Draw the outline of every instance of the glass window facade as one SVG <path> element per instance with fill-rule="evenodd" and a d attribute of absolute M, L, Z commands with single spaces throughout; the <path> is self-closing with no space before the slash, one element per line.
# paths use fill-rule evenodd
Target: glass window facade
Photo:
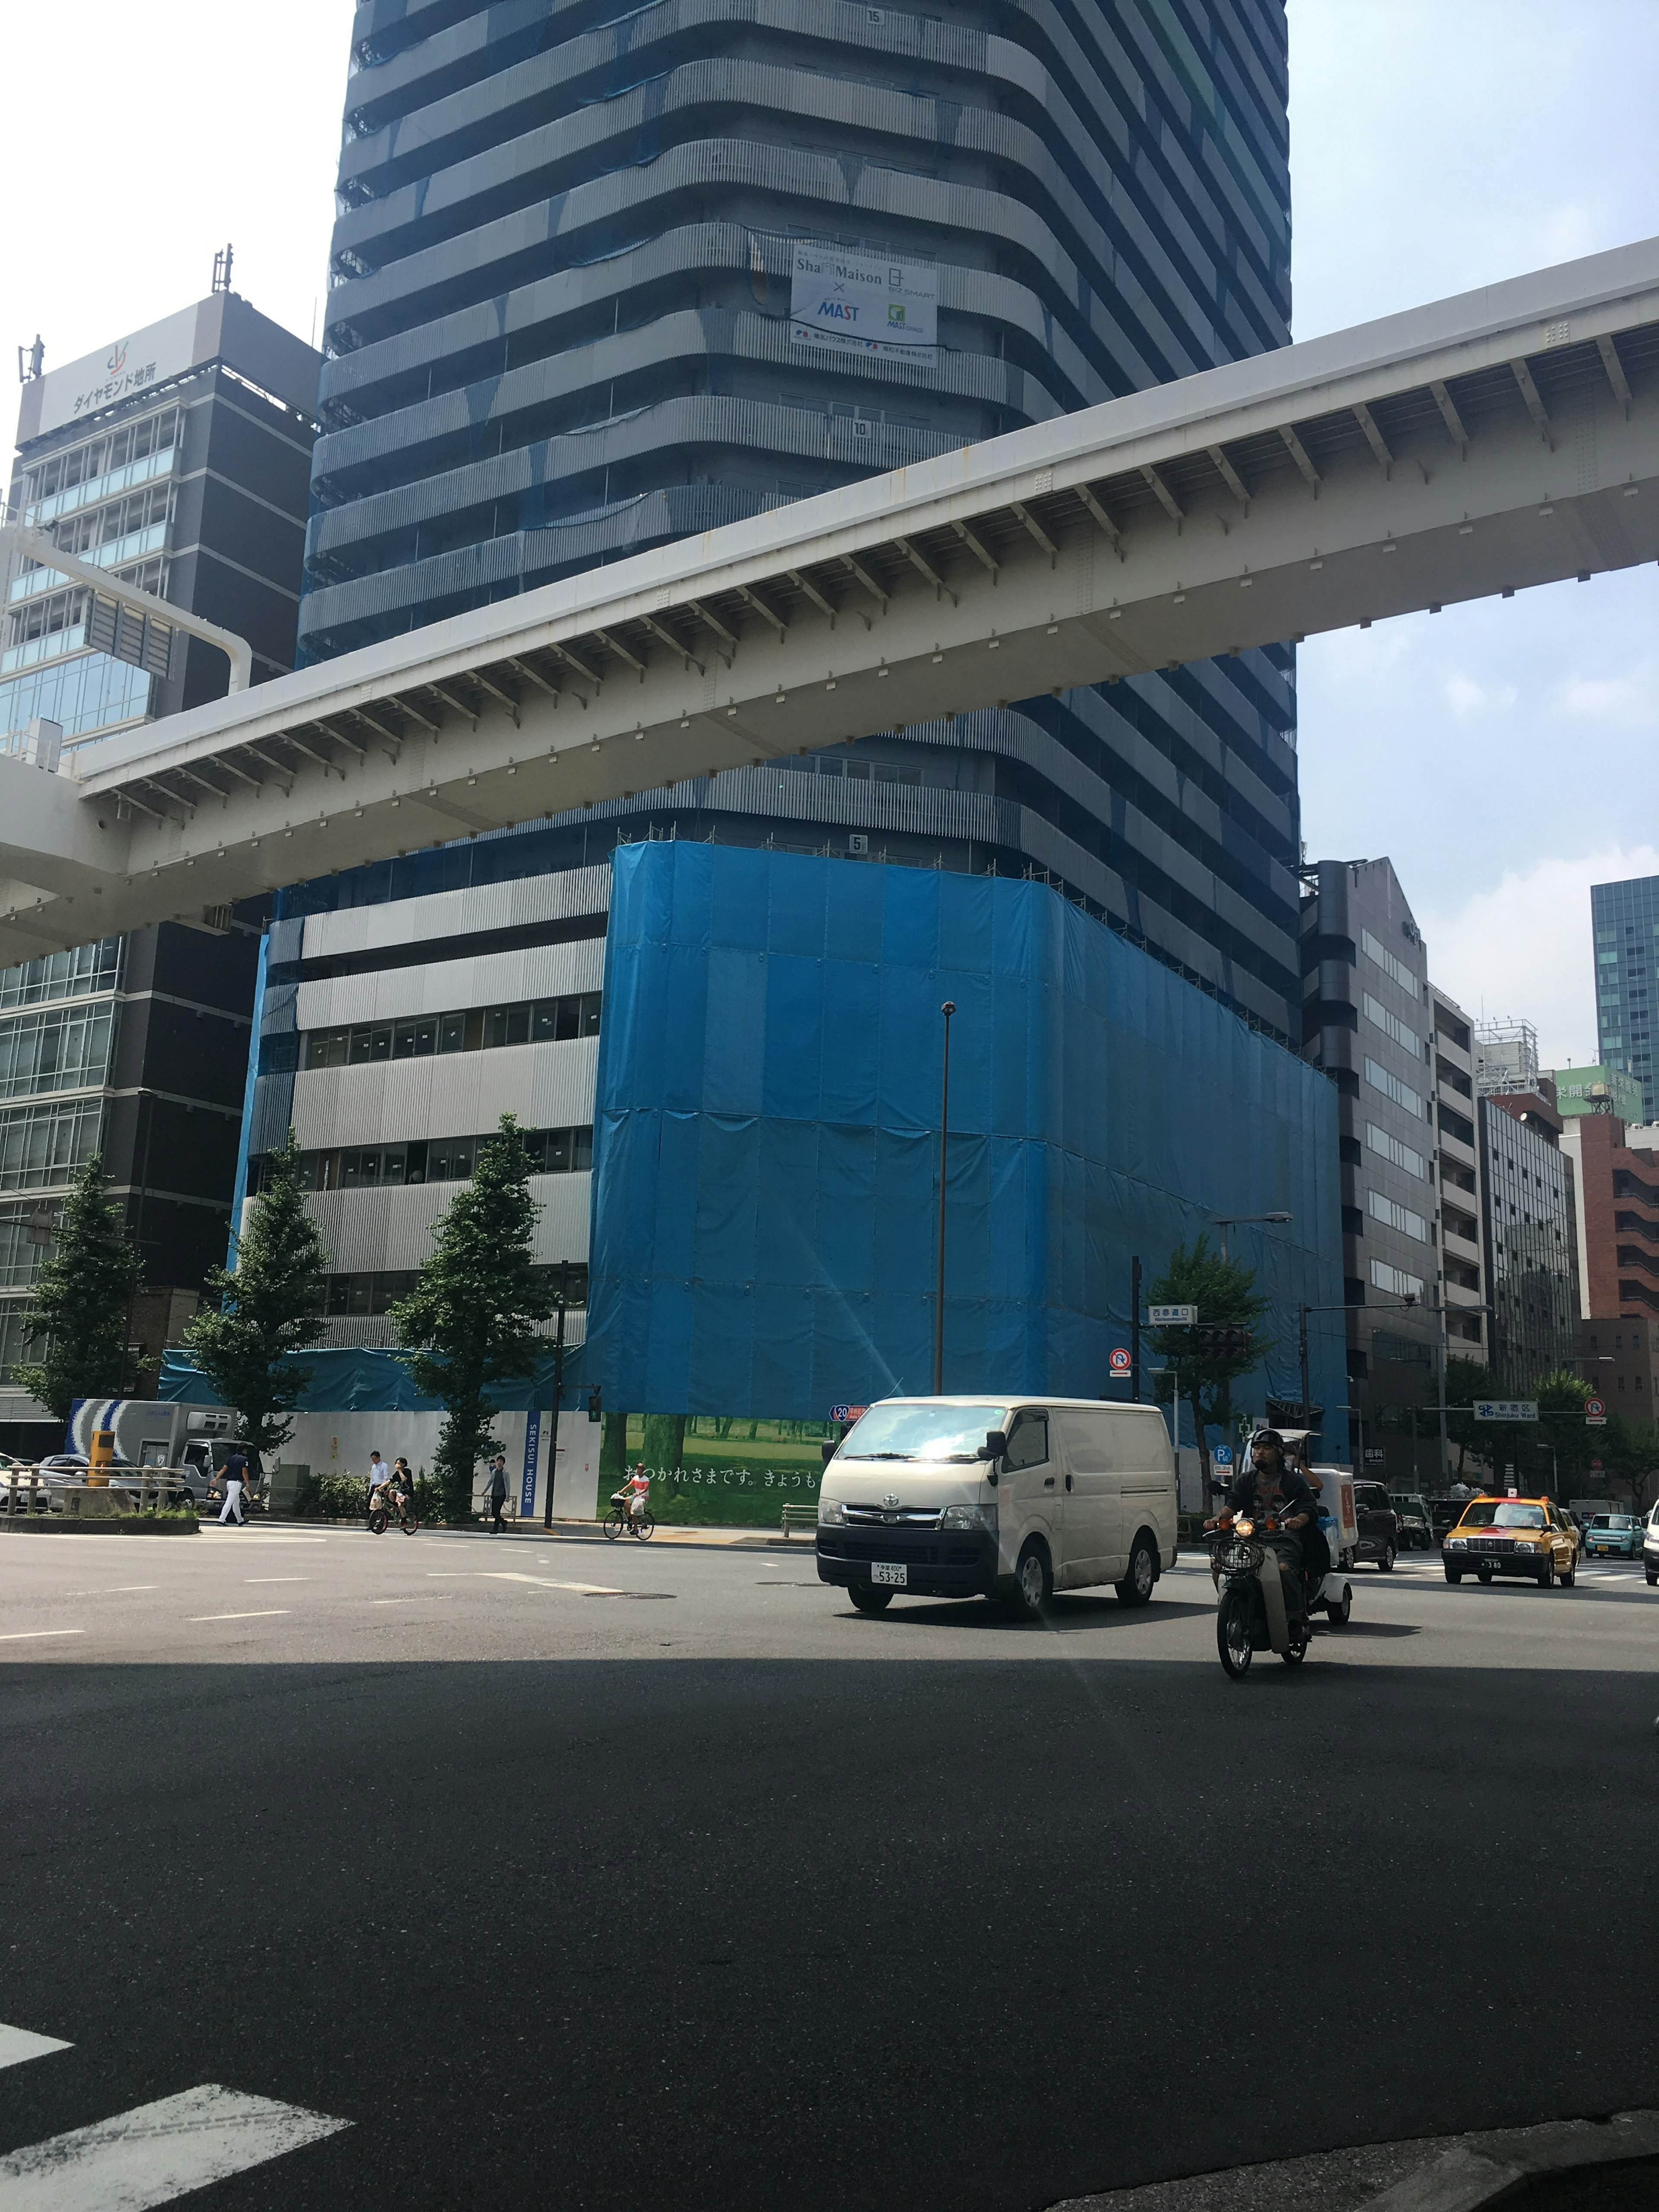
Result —
<path fill-rule="evenodd" d="M 69 1182 L 98 1148 L 104 1109 L 100 1099 L 56 1105 L 30 1106 L 0 1114 L 0 1190 L 41 1189 Z"/>
<path fill-rule="evenodd" d="M 94 945 L 38 957 L 19 966 L 0 969 L 0 1010 L 88 996 L 118 988 L 121 979 L 125 939 L 110 936 Z"/>
<path fill-rule="evenodd" d="M 1659 1008 L 1659 876 L 1591 886 L 1591 897 L 1598 1029 L 1598 1056 L 1602 1062 L 1634 1078 L 1642 1086 L 1642 1120 L 1650 1123 L 1659 1117 L 1659 1092 L 1653 1057 L 1656 1008 Z"/>
<path fill-rule="evenodd" d="M 86 1006 L 21 1014 L 0 1023 L 0 1097 L 99 1086 L 107 1079 L 116 1030 L 117 1010 L 113 1000 L 102 1000 Z"/>

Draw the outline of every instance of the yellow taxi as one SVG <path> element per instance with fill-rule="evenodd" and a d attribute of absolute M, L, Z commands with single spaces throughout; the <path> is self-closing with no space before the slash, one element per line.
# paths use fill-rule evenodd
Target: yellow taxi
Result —
<path fill-rule="evenodd" d="M 1570 1588 L 1575 1582 L 1581 1539 L 1576 1522 L 1550 1498 L 1485 1496 L 1470 1500 L 1442 1544 L 1446 1581 L 1459 1584 L 1466 1573 L 1474 1573 L 1482 1584 L 1489 1584 L 1494 1575 L 1525 1577 L 1546 1589 L 1556 1581 Z"/>

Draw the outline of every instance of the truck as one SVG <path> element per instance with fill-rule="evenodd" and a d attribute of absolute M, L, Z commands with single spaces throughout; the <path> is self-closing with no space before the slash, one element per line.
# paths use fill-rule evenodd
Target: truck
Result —
<path fill-rule="evenodd" d="M 85 1398 L 73 1401 L 65 1437 L 64 1456 L 84 1461 L 90 1458 L 93 1433 L 107 1431 L 114 1438 L 112 1480 L 118 1484 L 125 1471 L 165 1470 L 179 1476 L 179 1486 L 199 1507 L 229 1452 L 240 1443 L 247 1457 L 253 1487 L 258 1488 L 258 1457 L 237 1434 L 238 1419 L 232 1410 L 161 1401 Z"/>

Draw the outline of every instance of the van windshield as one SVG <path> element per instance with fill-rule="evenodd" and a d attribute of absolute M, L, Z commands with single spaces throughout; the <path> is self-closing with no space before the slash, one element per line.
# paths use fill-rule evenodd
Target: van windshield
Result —
<path fill-rule="evenodd" d="M 899 1402 L 872 1407 L 861 1417 L 842 1444 L 838 1456 L 844 1459 L 936 1462 L 973 1462 L 989 1431 L 1006 1428 L 1006 1407 L 993 1404 L 969 1406 Z"/>

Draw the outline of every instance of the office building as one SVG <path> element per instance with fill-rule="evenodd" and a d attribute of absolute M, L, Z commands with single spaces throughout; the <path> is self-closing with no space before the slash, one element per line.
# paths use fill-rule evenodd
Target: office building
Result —
<path fill-rule="evenodd" d="M 1302 934 L 1304 1054 L 1337 1089 L 1346 1316 L 1328 1317 L 1326 1328 L 1346 1326 L 1346 1424 L 1354 1460 L 1401 1486 L 1425 1472 L 1425 1451 L 1437 1449 L 1432 1419 L 1440 1344 L 1437 1182 L 1437 1072 L 1431 1032 L 1434 1021 L 1424 942 L 1392 866 L 1382 860 L 1322 861 L 1304 870 Z M 1465 1151 L 1448 1116 L 1445 1134 L 1452 1152 Z M 1328 1408 L 1326 1438 L 1343 1434 Z"/>
<path fill-rule="evenodd" d="M 1647 1140 L 1659 1133 L 1647 1128 L 1632 1130 L 1614 1115 L 1583 1115 L 1564 1125 L 1561 1144 L 1573 1167 L 1575 1224 L 1580 1311 L 1585 1320 L 1659 1316 L 1659 1154 Z"/>
<path fill-rule="evenodd" d="M 1446 993 L 1431 982 L 1431 1042 L 1434 1058 L 1433 1097 L 1436 1171 L 1445 1344 L 1449 1355 L 1486 1364 L 1488 1352 L 1484 1229 L 1485 1206 L 1479 1130 L 1474 1026 L 1467 1012 Z"/>
<path fill-rule="evenodd" d="M 313 660 L 870 475 L 1285 343 L 1290 327 L 1285 29 L 1281 0 L 1248 0 L 1197 10 L 1198 37 L 1152 0 L 1060 18 L 1000 0 L 939 16 L 791 0 L 763 11 L 653 9 L 618 33 L 595 0 L 503 8 L 371 0 L 358 11 L 328 301 L 300 654 Z M 1279 647 L 896 732 L 763 769 L 734 770 L 302 887 L 280 902 L 248 1148 L 255 1163 L 294 1116 L 307 1151 L 340 1155 L 338 1336 L 362 1335 L 421 1252 L 407 1145 L 474 1137 L 523 1091 L 539 1129 L 580 1131 L 594 1118 L 584 1037 L 541 1032 L 533 1009 L 601 991 L 607 868 L 618 845 L 665 837 L 1047 881 L 1272 1036 L 1288 1038 L 1297 1018 L 1294 654 Z M 527 1060 L 482 1048 L 465 1094 L 447 1089 L 441 1127 L 407 1085 L 309 1060 L 313 1030 L 384 1027 L 397 1024 L 498 1007 L 531 1008 Z M 544 1227 L 547 1265 L 586 1261 L 586 1168 L 571 1164 Z M 399 1157 L 402 1196 L 368 1195 L 362 1159 Z M 362 909 L 413 900 L 414 924 Z"/>
<path fill-rule="evenodd" d="M 1591 886 L 1591 903 L 1599 1057 L 1611 1068 L 1626 1073 L 1642 1085 L 1641 1121 L 1659 1121 L 1659 1094 L 1652 1055 L 1654 1029 L 1652 1018 L 1659 1000 L 1659 876 Z"/>
<path fill-rule="evenodd" d="M 1580 1309 L 1576 1188 L 1572 1156 L 1562 1145 L 1563 1124 L 1555 1100 L 1553 1079 L 1539 1068 L 1534 1033 L 1526 1022 L 1503 1022 L 1476 1028 L 1476 1060 L 1481 1173 L 1486 1190 L 1486 1271 L 1490 1296 L 1490 1364 L 1518 1395 L 1544 1373 L 1572 1363 L 1577 1355 L 1577 1327 Z M 1576 1126 L 1581 1130 L 1595 1117 L 1582 1117 Z"/>
<path fill-rule="evenodd" d="M 263 911 L 216 913 L 203 929 L 166 924 L 0 971 L 0 1445 L 46 1445 L 40 1407 L 3 1382 L 26 1352 L 20 1326 L 64 1190 L 89 1156 L 100 1152 L 142 1256 L 147 1288 L 133 1310 L 134 1389 L 192 1313 L 206 1267 L 226 1254 Z M 256 682 L 293 665 L 318 356 L 234 294 L 222 292 L 23 385 L 9 516 L 50 534 L 64 550 L 249 639 Z M 14 752 L 32 740 L 86 759 L 114 732 L 223 694 L 228 677 L 224 655 L 33 560 L 15 559 L 7 578 L 0 678 L 0 744 Z"/>
<path fill-rule="evenodd" d="M 1603 1063 L 1583 1066 L 1570 1066 L 1551 1071 L 1555 1084 L 1558 1109 L 1565 1124 L 1583 1115 L 1612 1115 L 1632 1127 L 1643 1121 L 1644 1099 L 1641 1082 L 1624 1070 Z"/>
<path fill-rule="evenodd" d="M 1582 1318 L 1577 1328 L 1578 1372 L 1610 1411 L 1632 1421 L 1651 1425 L 1659 1420 L 1659 1348 L 1651 1316 L 1613 1314 Z"/>

